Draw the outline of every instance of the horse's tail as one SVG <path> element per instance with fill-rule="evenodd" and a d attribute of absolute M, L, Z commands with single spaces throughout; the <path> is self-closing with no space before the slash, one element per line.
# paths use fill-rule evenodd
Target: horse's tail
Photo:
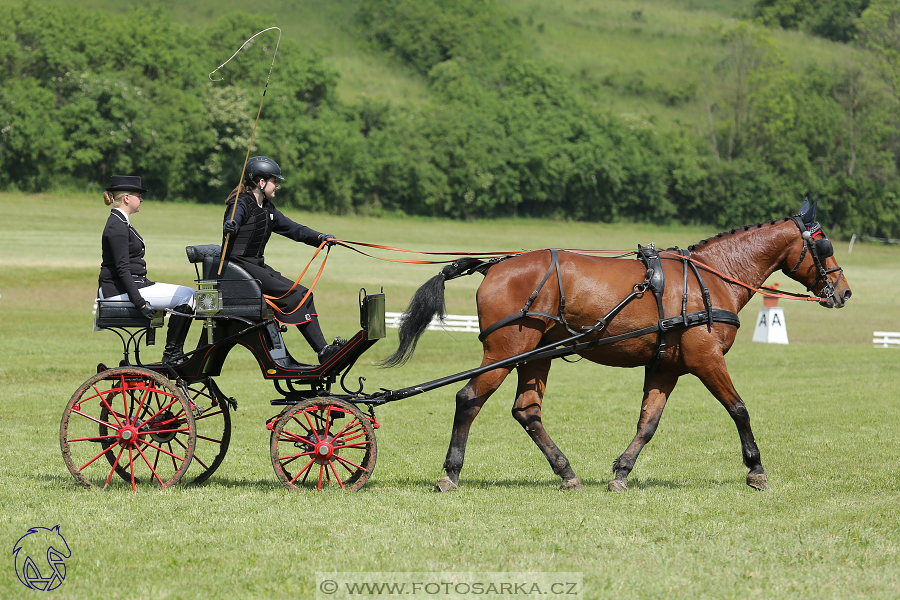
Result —
<path fill-rule="evenodd" d="M 407 308 L 399 318 L 399 346 L 393 354 L 379 363 L 380 367 L 393 367 L 405 364 L 411 357 L 421 336 L 436 315 L 442 320 L 446 315 L 445 294 L 445 281 L 478 272 L 484 274 L 496 261 L 484 261 L 478 258 L 466 257 L 458 260 L 444 267 L 441 272 L 427 281 L 416 291 Z"/>

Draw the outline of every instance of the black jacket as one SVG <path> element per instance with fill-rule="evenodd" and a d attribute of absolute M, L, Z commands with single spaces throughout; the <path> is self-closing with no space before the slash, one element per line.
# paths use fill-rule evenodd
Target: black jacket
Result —
<path fill-rule="evenodd" d="M 282 235 L 292 240 L 314 246 L 318 246 L 320 233 L 306 226 L 297 223 L 285 216 L 267 199 L 263 201 L 262 208 L 258 205 L 253 194 L 246 191 L 239 196 L 233 219 L 239 228 L 236 234 L 230 237 L 229 245 L 226 249 L 226 258 L 235 258 L 240 257 L 254 259 L 260 258 L 264 259 L 265 247 L 272 233 Z M 226 204 L 225 222 L 232 219 L 233 199 Z"/>
<path fill-rule="evenodd" d="M 247 192 L 239 196 L 234 218 L 239 228 L 236 234 L 231 235 L 225 252 L 227 261 L 231 261 L 245 269 L 253 278 L 258 280 L 264 294 L 271 297 L 267 300 L 276 311 L 275 318 L 283 323 L 299 325 L 310 321 L 316 314 L 312 294 L 301 306 L 300 302 L 306 294 L 307 288 L 286 278 L 266 264 L 264 254 L 266 245 L 273 232 L 293 240 L 318 247 L 320 233 L 306 226 L 297 223 L 285 216 L 268 200 L 264 200 L 262 207 L 258 205 L 252 193 Z M 232 220 L 233 200 L 227 204 L 224 221 Z"/>
<path fill-rule="evenodd" d="M 118 210 L 112 209 L 102 235 L 102 259 L 99 280 L 99 287 L 106 298 L 126 293 L 129 299 L 135 306 L 141 307 L 145 301 L 138 290 L 154 283 L 146 278 L 147 270 L 144 259 L 145 247 L 144 241 L 129 223 L 125 216 Z"/>

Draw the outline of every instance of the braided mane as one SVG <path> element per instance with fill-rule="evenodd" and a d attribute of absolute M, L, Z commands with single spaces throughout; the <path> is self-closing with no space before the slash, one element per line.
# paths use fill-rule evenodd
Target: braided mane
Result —
<path fill-rule="evenodd" d="M 693 251 L 713 240 L 721 238 L 728 235 L 732 235 L 740 231 L 747 231 L 754 227 L 759 228 L 768 225 L 773 225 L 780 222 L 785 222 L 791 220 L 793 217 L 784 217 L 786 218 L 772 220 L 767 222 L 760 222 L 753 225 L 747 225 L 733 229 L 727 232 L 722 232 L 701 241 L 688 247 L 688 251 Z"/>

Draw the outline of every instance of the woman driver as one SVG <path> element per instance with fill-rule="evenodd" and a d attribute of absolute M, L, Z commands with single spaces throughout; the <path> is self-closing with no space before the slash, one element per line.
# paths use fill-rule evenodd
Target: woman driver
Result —
<path fill-rule="evenodd" d="M 279 322 L 296 325 L 317 356 L 320 363 L 326 362 L 345 342 L 337 337 L 332 345 L 327 344 L 319 324 L 312 294 L 299 306 L 308 289 L 284 277 L 265 263 L 265 248 L 272 232 L 315 247 L 325 240 L 332 246 L 336 238 L 330 234 L 323 234 L 293 221 L 281 213 L 272 202 L 282 177 L 279 165 L 273 160 L 264 156 L 249 158 L 245 168 L 246 186 L 240 184 L 227 199 L 223 232 L 230 235 L 224 257 L 243 268 L 254 278 L 259 280 L 263 293 L 268 296 L 275 309 L 275 317 Z"/>

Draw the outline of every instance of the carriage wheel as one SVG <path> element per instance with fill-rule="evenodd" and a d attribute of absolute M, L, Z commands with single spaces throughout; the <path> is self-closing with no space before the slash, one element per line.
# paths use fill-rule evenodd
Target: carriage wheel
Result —
<path fill-rule="evenodd" d="M 188 401 L 167 378 L 148 370 L 135 367 L 123 367 L 104 371 L 87 380 L 75 393 L 64 410 L 60 430 L 61 451 L 67 466 L 77 481 L 86 488 L 101 487 L 105 489 L 117 480 L 115 474 L 135 490 L 137 485 L 147 483 L 166 489 L 178 482 L 188 469 L 192 458 L 196 441 L 196 425 Z"/>
<path fill-rule="evenodd" d="M 227 399 L 217 397 L 206 382 L 200 381 L 187 387 L 189 399 L 194 409 L 194 418 L 196 425 L 196 442 L 190 467 L 182 481 L 187 484 L 199 484 L 207 480 L 221 464 L 225 457 L 230 443 L 231 429 L 230 408 Z"/>
<path fill-rule="evenodd" d="M 314 398 L 289 407 L 280 415 L 271 435 L 271 458 L 276 475 L 288 489 L 298 491 L 303 488 L 320 490 L 327 486 L 337 486 L 348 491 L 356 491 L 364 485 L 374 470 L 377 454 L 375 433 L 369 418 L 348 402 L 330 398 Z"/>

